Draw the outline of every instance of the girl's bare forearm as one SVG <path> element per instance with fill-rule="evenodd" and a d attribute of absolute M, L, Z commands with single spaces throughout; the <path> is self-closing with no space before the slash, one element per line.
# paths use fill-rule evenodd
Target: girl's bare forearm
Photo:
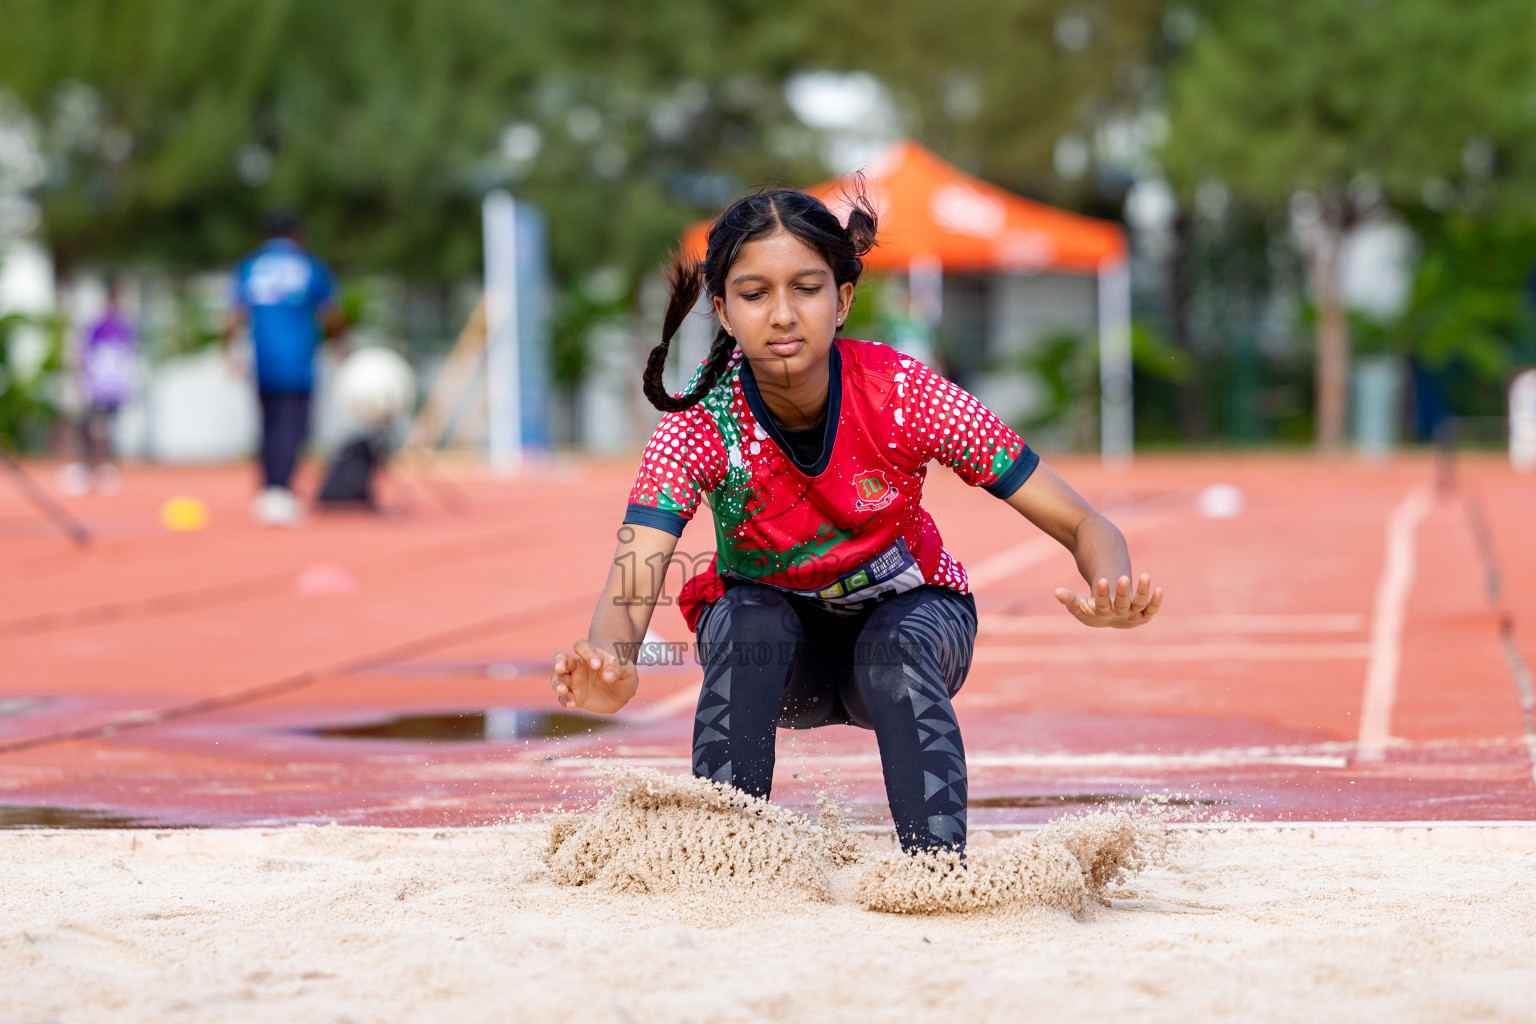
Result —
<path fill-rule="evenodd" d="M 1119 577 L 1131 577 L 1132 571 L 1131 559 L 1123 535 L 1112 522 L 1095 513 L 1085 518 L 1076 528 L 1073 551 L 1077 566 L 1085 581 L 1092 585 L 1100 579 L 1108 579 L 1112 586 Z"/>
<path fill-rule="evenodd" d="M 624 525 L 619 532 L 619 541 L 603 591 L 589 625 L 588 642 L 601 649 L 616 653 L 621 649 L 615 645 L 637 644 L 643 640 L 662 590 L 665 573 L 654 567 L 666 567 L 674 551 L 676 536 L 651 527 Z"/>
<path fill-rule="evenodd" d="M 654 602 L 636 603 L 634 595 L 626 596 L 606 589 L 594 612 L 589 628 L 588 639 L 593 645 L 614 652 L 616 645 L 637 643 L 643 639 L 654 610 Z"/>

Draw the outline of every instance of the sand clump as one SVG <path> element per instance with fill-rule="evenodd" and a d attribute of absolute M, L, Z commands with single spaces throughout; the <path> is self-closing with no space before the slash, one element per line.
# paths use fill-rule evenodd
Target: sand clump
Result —
<path fill-rule="evenodd" d="M 692 777 L 668 776 L 651 769 L 623 769 L 610 772 L 611 792 L 589 813 L 559 817 L 551 823 L 546 859 L 553 881 L 566 885 L 591 885 L 629 892 L 660 893 L 730 889 L 799 896 L 820 902 L 831 899 L 825 866 L 833 860 L 821 831 L 804 817 L 723 784 Z"/>
<path fill-rule="evenodd" d="M 818 800 L 818 821 L 709 780 L 664 775 L 652 769 L 621 769 L 610 773 L 611 793 L 590 813 L 557 817 L 550 824 L 545 858 L 553 882 L 571 886 L 588 885 L 637 893 L 750 893 L 825 902 L 833 900 L 833 876 L 844 871 L 860 872 L 853 887 L 857 902 L 869 910 L 905 914 L 961 913 L 1008 906 L 1057 908 L 1077 913 L 1098 900 L 1108 885 L 1165 859 L 1172 846 L 1164 808 L 1088 812 L 972 851 L 965 860 L 951 852 L 914 857 L 896 853 L 873 858 L 847 824 L 846 809 L 825 793 Z"/>
<path fill-rule="evenodd" d="M 1105 889 L 1121 879 L 1167 859 L 1174 844 L 1164 808 L 1141 806 L 1130 810 L 1092 811 L 1061 819 L 1031 833 L 1023 833 L 970 852 L 963 864 L 959 855 L 950 852 L 912 857 L 897 854 L 879 860 L 866 871 L 858 893 L 858 901 L 869 910 L 910 914 L 961 913 L 1004 907 L 1051 907 L 1079 914 L 1094 902 L 1103 902 Z"/>
<path fill-rule="evenodd" d="M 962 913 L 1011 905 L 1053 907 L 1077 913 L 1089 904 L 1088 890 L 1076 859 L 1059 844 L 1036 844 L 1032 837 L 1020 835 L 970 854 L 965 864 L 952 852 L 914 856 L 899 854 L 880 859 L 866 871 L 857 896 L 862 906 L 874 911 L 909 914 Z"/>

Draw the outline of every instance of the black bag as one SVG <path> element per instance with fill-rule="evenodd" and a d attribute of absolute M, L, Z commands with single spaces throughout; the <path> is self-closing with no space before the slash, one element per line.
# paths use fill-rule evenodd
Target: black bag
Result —
<path fill-rule="evenodd" d="M 372 487 L 374 475 L 384 462 L 386 451 L 384 445 L 377 439 L 361 434 L 345 443 L 333 460 L 317 499 L 321 506 L 347 506 L 377 509 Z"/>

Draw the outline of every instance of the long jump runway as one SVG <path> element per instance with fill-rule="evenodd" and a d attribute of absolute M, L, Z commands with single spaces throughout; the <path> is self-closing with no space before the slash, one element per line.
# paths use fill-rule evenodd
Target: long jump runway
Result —
<path fill-rule="evenodd" d="M 640 698 L 612 721 L 563 714 L 548 696 L 549 657 L 584 630 L 608 560 L 632 469 L 626 462 L 555 463 L 511 481 L 468 474 L 394 482 L 389 516 L 316 516 L 299 532 L 260 530 L 246 516 L 250 479 L 246 469 L 129 468 L 122 495 L 67 501 L 97 539 L 76 550 L 12 490 L 0 486 L 0 826 L 265 825 L 305 822 L 429 827 L 485 824 L 593 802 L 615 762 L 686 772 L 698 669 L 689 662 L 644 670 Z M 1085 630 L 1058 608 L 1051 589 L 1079 585 L 1070 558 L 1003 504 L 935 469 L 927 501 L 949 546 L 969 567 L 981 615 L 974 670 L 956 702 L 970 765 L 972 827 L 1026 825 L 1077 808 L 1163 796 L 1199 815 L 1278 822 L 1536 821 L 1531 669 L 1536 660 L 1536 485 L 1493 457 L 1464 460 L 1452 490 L 1438 487 L 1427 456 L 1374 465 L 1284 455 L 1147 457 L 1117 476 L 1084 459 L 1053 463 L 1126 531 L 1136 563 L 1168 591 L 1159 620 L 1136 633 Z M 781 735 L 775 800 L 807 808 L 821 789 L 844 793 L 857 819 L 876 829 L 888 821 L 872 734 L 835 728 Z M 161 502 L 178 493 L 201 497 L 213 511 L 206 530 L 171 534 L 158 521 Z M 1201 491 L 1220 482 L 1245 498 L 1236 516 L 1202 515 Z M 659 609 L 654 638 L 675 643 L 690 639 L 676 608 Z M 712 546 L 705 515 L 679 545 L 694 556 Z M 32 467 L 46 485 L 53 467 Z"/>

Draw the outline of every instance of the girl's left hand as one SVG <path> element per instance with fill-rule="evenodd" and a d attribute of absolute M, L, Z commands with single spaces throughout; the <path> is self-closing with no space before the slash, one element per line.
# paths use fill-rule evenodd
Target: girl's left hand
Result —
<path fill-rule="evenodd" d="M 1055 595 L 1074 617 L 1087 626 L 1127 629 L 1146 624 L 1155 616 L 1161 604 L 1163 595 L 1162 588 L 1152 588 L 1149 574 L 1141 574 L 1133 595 L 1129 577 L 1123 576 L 1118 579 L 1112 595 L 1108 579 L 1099 579 L 1091 596 L 1081 596 L 1066 588 L 1057 588 Z"/>

